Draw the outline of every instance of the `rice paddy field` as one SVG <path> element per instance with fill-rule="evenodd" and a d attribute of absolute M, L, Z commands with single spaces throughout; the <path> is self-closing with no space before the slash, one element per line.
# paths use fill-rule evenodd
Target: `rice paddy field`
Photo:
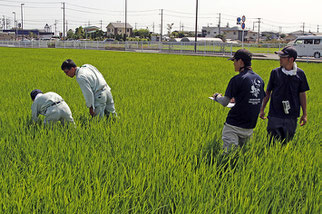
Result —
<path fill-rule="evenodd" d="M 321 163 L 321 118 L 322 64 L 297 63 L 306 73 L 311 90 L 307 92 L 308 122 L 304 127 L 298 127 L 295 138 L 285 146 L 278 144 L 269 147 L 266 132 L 267 121 L 259 119 L 252 140 L 244 147 L 223 157 L 221 133 L 228 110 L 207 98 L 215 92 L 224 92 L 230 78 L 235 75 L 232 62 L 224 58 L 117 52 L 86 50 L 0 48 L 0 91 L 1 95 L 0 130 L 0 213 L 284 213 L 321 213 L 320 169 Z M 60 69 L 61 63 L 68 58 L 73 59 L 77 65 L 92 64 L 99 69 L 112 89 L 118 116 L 115 120 L 91 120 L 81 91 L 75 79 L 69 78 Z M 76 128 L 58 125 L 45 129 L 42 124 L 31 124 L 31 103 L 30 92 L 37 88 L 45 92 L 52 91 L 61 95 L 70 107 L 76 123 Z M 279 65 L 279 61 L 253 60 L 253 69 L 268 83 L 270 71 Z"/>

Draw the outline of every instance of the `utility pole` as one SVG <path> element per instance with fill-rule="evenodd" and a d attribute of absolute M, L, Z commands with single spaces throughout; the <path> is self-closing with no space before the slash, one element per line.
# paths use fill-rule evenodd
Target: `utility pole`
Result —
<path fill-rule="evenodd" d="M 6 19 L 4 15 L 3 16 L 3 29 L 6 30 Z"/>
<path fill-rule="evenodd" d="M 125 0 L 125 25 L 124 23 L 125 27 L 124 38 L 124 43 L 126 41 L 127 31 L 127 0 Z"/>
<path fill-rule="evenodd" d="M 17 23 L 16 16 L 16 12 L 12 12 L 14 16 L 14 21 L 15 35 L 15 41 L 17 38 Z"/>
<path fill-rule="evenodd" d="M 55 25 L 54 23 L 55 29 L 55 34 L 53 35 L 57 35 L 57 24 L 58 20 L 55 20 Z"/>
<path fill-rule="evenodd" d="M 198 51 L 197 50 L 197 30 L 198 22 L 197 24 L 198 20 L 198 0 L 196 0 L 196 13 L 195 28 L 195 37 L 194 52 Z"/>
<path fill-rule="evenodd" d="M 317 25 L 317 33 L 319 33 L 319 25 Z"/>
<path fill-rule="evenodd" d="M 100 20 L 100 27 L 101 25 L 100 29 L 102 30 L 103 29 L 102 26 L 102 20 Z"/>
<path fill-rule="evenodd" d="M 303 29 L 303 36 L 305 33 L 305 23 L 303 21 L 303 27 L 302 25 Z"/>
<path fill-rule="evenodd" d="M 15 12 L 12 12 L 14 16 L 14 28 L 16 28 L 17 27 L 16 14 Z"/>
<path fill-rule="evenodd" d="M 155 31 L 155 23 L 153 21 L 153 34 Z"/>
<path fill-rule="evenodd" d="M 21 3 L 21 20 L 22 34 L 22 41 L 24 38 L 24 30 L 23 25 L 24 27 L 23 22 L 23 9 L 24 3 Z"/>
<path fill-rule="evenodd" d="M 162 36 L 163 32 L 163 9 L 161 9 L 161 27 L 160 36 L 160 40 L 162 43 L 162 39 L 163 35 Z"/>
<path fill-rule="evenodd" d="M 260 30 L 261 18 L 256 18 L 258 19 L 257 24 L 258 22 L 258 29 L 257 42 L 259 45 L 260 35 Z"/>
<path fill-rule="evenodd" d="M 64 41 L 65 37 L 65 2 L 62 2 L 63 6 L 62 8 L 63 10 L 63 31 L 62 38 Z"/>
<path fill-rule="evenodd" d="M 221 33 L 221 13 L 219 13 L 219 18 L 218 16 L 219 20 L 218 22 L 219 36 Z"/>

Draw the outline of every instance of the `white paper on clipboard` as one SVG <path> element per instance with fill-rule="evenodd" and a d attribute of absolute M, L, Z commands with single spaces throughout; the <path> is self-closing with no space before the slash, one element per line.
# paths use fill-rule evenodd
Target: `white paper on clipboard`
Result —
<path fill-rule="evenodd" d="M 236 103 L 231 103 L 231 102 L 225 107 L 232 108 L 235 104 Z M 213 97 L 207 97 L 210 99 L 215 101 L 215 98 Z"/>

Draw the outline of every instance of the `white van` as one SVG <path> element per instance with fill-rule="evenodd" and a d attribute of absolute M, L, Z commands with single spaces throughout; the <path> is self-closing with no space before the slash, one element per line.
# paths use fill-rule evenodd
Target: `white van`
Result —
<path fill-rule="evenodd" d="M 302 37 L 298 37 L 294 42 L 293 47 L 297 50 L 298 56 L 307 56 L 311 57 L 313 56 L 316 58 L 320 58 L 322 55 L 322 36 L 300 36 Z"/>

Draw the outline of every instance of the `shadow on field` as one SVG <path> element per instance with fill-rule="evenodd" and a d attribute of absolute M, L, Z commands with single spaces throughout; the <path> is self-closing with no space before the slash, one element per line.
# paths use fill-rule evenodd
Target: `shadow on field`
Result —
<path fill-rule="evenodd" d="M 216 165 L 217 168 L 221 170 L 218 171 L 221 173 L 227 170 L 235 170 L 236 167 L 238 163 L 240 155 L 244 153 L 245 153 L 246 149 L 245 147 L 232 149 L 232 150 L 226 154 L 222 148 L 222 143 L 215 140 L 208 142 L 202 152 L 202 157 L 208 165 Z"/>
<path fill-rule="evenodd" d="M 202 151 L 202 159 L 205 159 L 207 164 L 212 165 L 217 162 L 218 158 L 222 152 L 223 152 L 221 146 L 222 148 L 221 143 L 214 139 L 215 140 L 210 141 L 207 143 Z"/>

